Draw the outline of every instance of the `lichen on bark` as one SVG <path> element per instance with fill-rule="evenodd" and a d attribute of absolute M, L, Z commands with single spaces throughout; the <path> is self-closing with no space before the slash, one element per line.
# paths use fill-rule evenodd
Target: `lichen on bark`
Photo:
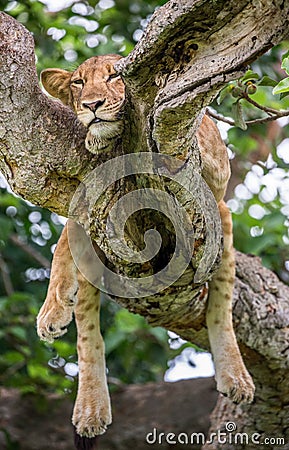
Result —
<path fill-rule="evenodd" d="M 244 73 L 248 64 L 288 35 L 289 1 L 243 0 L 239 2 L 218 0 L 171 1 L 156 11 L 144 36 L 128 57 L 120 61 L 117 66 L 126 85 L 125 129 L 122 141 L 110 156 L 141 152 L 154 152 L 172 156 L 185 166 L 187 159 L 198 174 L 201 170 L 201 163 L 195 135 L 204 109 L 226 83 Z M 70 204 L 78 185 L 104 160 L 88 153 L 84 146 L 85 129 L 70 110 L 59 102 L 47 98 L 39 87 L 35 66 L 32 36 L 23 26 L 4 13 L 0 13 L 0 167 L 14 191 L 30 201 L 64 215 L 68 214 Z M 288 314 L 286 303 L 288 291 L 272 274 L 262 269 L 257 260 L 238 254 L 234 310 L 234 320 L 237 327 L 236 332 L 248 367 L 254 375 L 257 388 L 256 401 L 252 406 L 240 410 L 250 418 L 242 422 L 251 429 L 258 417 L 258 429 L 275 430 L 277 422 L 266 420 L 275 397 L 280 426 L 285 433 L 288 402 L 285 383 L 288 360 L 287 340 Z M 206 284 L 194 286 L 192 282 L 195 268 L 193 260 L 191 272 L 185 274 L 180 282 L 154 297 L 135 300 L 123 297 L 116 300 L 130 310 L 144 315 L 153 325 L 161 325 L 206 348 L 208 343 L 205 325 Z M 146 180 L 141 176 L 119 182 L 118 190 L 111 188 L 101 199 L 85 226 L 101 247 L 114 272 L 143 275 L 143 265 L 129 267 L 121 263 L 110 251 L 103 223 L 99 221 L 98 213 L 106 217 L 109 205 L 113 204 L 133 186 L 144 185 L 173 193 L 172 181 Z M 133 220 L 128 224 L 126 237 L 129 247 L 141 249 L 143 245 L 143 235 L 148 226 L 155 220 L 164 230 L 163 236 L 169 236 L 170 224 L 162 221 L 161 216 L 143 212 L 140 220 Z M 204 237 L 195 249 L 195 262 L 199 260 L 205 244 L 207 231 L 204 213 L 198 204 L 192 202 L 190 211 L 193 225 Z M 168 256 L 173 241 L 167 238 L 166 251 Z M 221 252 L 221 238 L 216 244 Z M 279 292 L 282 302 L 276 302 Z M 261 414 L 266 410 L 264 422 Z M 261 301 L 266 297 L 265 307 Z"/>

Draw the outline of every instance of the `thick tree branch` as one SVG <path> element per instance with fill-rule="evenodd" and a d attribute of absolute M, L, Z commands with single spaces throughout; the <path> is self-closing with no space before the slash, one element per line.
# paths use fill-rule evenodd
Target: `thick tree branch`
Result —
<path fill-rule="evenodd" d="M 139 134 L 138 145 L 124 141 L 131 148 L 142 150 L 147 149 L 147 139 L 154 139 L 158 148 L 165 153 L 175 154 L 179 152 L 186 153 L 191 143 L 194 129 L 193 121 L 202 107 L 207 105 L 224 83 L 238 76 L 248 63 L 286 36 L 288 32 L 288 1 L 239 2 L 209 1 L 182 1 L 177 3 L 170 1 L 156 12 L 143 38 L 130 55 L 119 64 L 131 98 L 136 107 L 137 120 L 131 121 Z M 1 168 L 14 190 L 33 202 L 66 215 L 71 196 L 79 180 L 97 164 L 97 159 L 86 152 L 83 145 L 84 129 L 69 110 L 58 103 L 50 100 L 39 90 L 34 64 L 33 39 L 24 27 L 6 14 L 0 13 L 0 52 L 1 62 L 0 81 L 1 103 L 0 136 Z M 147 122 L 147 115 L 151 117 L 150 126 Z M 147 124 L 148 128 L 144 133 L 143 124 Z"/>
<path fill-rule="evenodd" d="M 118 64 L 127 88 L 126 124 L 122 142 L 109 157 L 127 153 L 154 152 L 173 156 L 181 164 L 171 165 L 164 162 L 162 169 L 183 175 L 189 165 L 197 174 L 202 170 L 195 135 L 203 108 L 209 104 L 226 82 L 240 76 L 248 64 L 288 35 L 289 0 L 231 1 L 218 0 L 170 1 L 155 13 L 145 35 L 130 55 Z M 23 26 L 4 13 L 0 13 L 0 166 L 14 191 L 36 204 L 49 208 L 64 215 L 68 214 L 69 204 L 78 185 L 103 159 L 87 152 L 84 147 L 85 130 L 72 112 L 58 102 L 48 99 L 39 88 L 35 69 L 32 37 Z M 267 388 L 275 387 L 278 376 L 285 378 L 284 372 L 288 365 L 288 309 L 286 305 L 288 290 L 255 259 L 238 254 L 238 260 L 234 313 L 238 339 L 242 346 L 245 359 L 256 377 L 257 393 L 262 391 L 262 370 L 269 365 L 276 376 Z M 180 280 L 163 293 L 137 300 L 128 298 L 118 299 L 126 308 L 144 315 L 152 324 L 161 325 L 204 347 L 208 344 L 205 326 L 206 285 L 193 285 L 194 273 L 205 245 L 206 225 L 202 208 L 194 199 L 189 199 L 189 209 L 196 237 L 193 262 Z M 171 180 L 154 178 L 149 182 L 141 175 L 120 182 L 99 199 L 89 218 L 90 232 L 105 253 L 112 269 L 117 273 L 131 276 L 144 275 L 147 268 L 142 264 L 125 264 L 109 250 L 106 223 L 109 208 L 128 191 L 143 186 L 178 195 L 178 191 Z M 126 238 L 132 249 L 142 249 L 144 231 L 158 223 L 164 232 L 165 244 L 162 254 L 169 256 L 173 244 L 168 221 L 145 211 L 139 218 L 128 224 Z M 220 237 L 217 232 L 215 238 L 217 260 L 220 253 Z M 280 396 L 285 393 L 285 384 L 280 383 Z M 217 223 L 218 216 L 213 214 L 212 223 Z"/>
<path fill-rule="evenodd" d="M 150 115 L 151 135 L 156 141 L 156 146 L 164 153 L 174 154 L 184 153 L 194 130 L 193 123 L 201 108 L 209 104 L 222 86 L 229 81 L 238 77 L 245 70 L 247 65 L 278 42 L 288 34 L 288 16 L 289 6 L 288 2 L 276 1 L 253 2 L 245 0 L 236 2 L 210 1 L 190 1 L 182 0 L 178 2 L 170 1 L 155 13 L 144 36 L 128 57 L 119 62 L 117 66 L 121 72 L 132 95 L 142 100 L 142 105 Z"/>
<path fill-rule="evenodd" d="M 145 35 L 131 54 L 117 65 L 126 82 L 128 103 L 126 112 L 127 120 L 123 143 L 123 152 L 155 151 L 171 155 L 183 161 L 189 157 L 190 164 L 196 172 L 200 172 L 200 161 L 194 133 L 197 128 L 201 109 L 209 103 L 224 83 L 238 75 L 249 62 L 285 37 L 288 32 L 289 1 L 262 2 L 185 1 L 176 2 L 170 1 L 155 13 Z M 64 214 L 68 213 L 69 204 L 79 182 L 95 167 L 102 162 L 101 157 L 89 154 L 84 148 L 83 142 L 85 130 L 72 112 L 57 101 L 50 100 L 39 89 L 34 62 L 33 40 L 29 32 L 19 23 L 4 13 L 0 13 L 0 97 L 0 167 L 14 190 L 32 202 Z M 118 300 L 133 311 L 144 314 L 153 323 L 173 328 L 178 332 L 187 335 L 189 329 L 202 329 L 206 290 L 192 284 L 194 273 L 191 267 L 178 285 L 165 294 L 137 301 L 126 299 Z M 98 202 L 90 218 L 92 234 L 105 252 L 116 272 L 132 275 L 142 272 L 143 268 L 136 265 L 123 266 L 110 252 L 107 242 L 106 229 L 107 208 L 128 191 L 124 181 L 117 191 L 113 190 Z M 191 210 L 193 225 L 200 238 L 204 229 L 203 211 L 193 201 Z M 138 246 L 147 224 L 147 215 L 142 215 L 143 219 L 131 229 Z M 173 183 L 166 181 L 160 185 L 158 180 L 149 185 L 174 193 Z M 205 243 L 200 243 L 193 257 L 197 261 Z M 197 337 L 190 330 L 188 338 Z M 131 239 L 131 245 L 135 247 L 135 240 Z M 169 230 L 168 223 L 162 227 Z M 168 240 L 168 249 L 172 243 Z M 194 312 L 194 324 L 191 318 Z"/>
<path fill-rule="evenodd" d="M 34 45 L 32 35 L 16 20 L 1 12 L 0 17 L 0 111 L 0 167 L 13 190 L 28 200 L 61 213 L 67 214 L 69 201 L 81 175 L 85 174 L 93 157 L 86 152 L 83 145 L 85 131 L 73 113 L 59 102 L 52 101 L 40 90 L 35 67 Z"/>

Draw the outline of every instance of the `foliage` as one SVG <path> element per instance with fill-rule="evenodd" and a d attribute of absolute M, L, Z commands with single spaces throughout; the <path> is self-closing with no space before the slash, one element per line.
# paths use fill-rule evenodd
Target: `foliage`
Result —
<path fill-rule="evenodd" d="M 258 110 L 244 98 L 243 93 L 255 102 L 269 108 L 288 109 L 289 97 L 285 97 L 288 81 L 288 42 L 273 49 L 253 64 L 251 70 L 240 80 L 229 84 L 221 93 L 218 101 L 212 105 L 222 115 L 236 120 L 239 128 L 228 126 L 228 143 L 234 162 L 238 163 L 238 175 L 245 179 L 232 194 L 229 203 L 234 215 L 235 245 L 239 250 L 260 255 L 266 265 L 276 271 L 284 281 L 289 282 L 288 224 L 289 208 L 288 154 L 280 149 L 288 135 L 288 128 L 280 125 L 272 139 L 270 124 L 255 124 L 248 126 L 244 122 L 266 116 L 266 111 Z M 39 256 L 51 260 L 51 251 L 63 226 L 56 215 L 24 202 L 9 192 L 0 180 L 0 380 L 2 384 L 19 387 L 24 391 L 42 393 L 46 390 L 73 392 L 75 387 L 74 379 L 65 372 L 65 363 L 75 361 L 75 328 L 71 326 L 68 334 L 50 348 L 39 341 L 34 325 L 37 312 L 45 296 L 49 276 L 48 263 Z M 165 2 L 164 0 L 100 0 L 66 1 L 66 7 L 59 0 L 30 0 L 16 1 L 0 0 L 1 8 L 21 22 L 32 32 L 35 39 L 38 71 L 48 67 L 61 67 L 72 69 L 87 58 L 96 54 L 115 53 L 127 55 L 141 35 L 154 9 Z M 102 324 L 106 345 L 109 375 L 126 383 L 152 381 L 161 378 L 167 366 L 167 361 L 175 355 L 168 345 L 166 331 L 149 327 L 142 317 L 132 315 L 107 299 L 103 299 Z M 284 52 L 282 67 L 287 73 L 280 69 L 280 56 Z M 273 195 L 269 188 L 274 184 Z M 282 95 L 281 99 L 276 95 L 279 91 Z"/>
<path fill-rule="evenodd" d="M 49 275 L 49 262 L 51 258 L 51 249 L 57 240 L 62 226 L 56 215 L 29 204 L 9 193 L 3 186 L 0 190 L 0 225 L 1 229 L 0 242 L 0 346 L 1 350 L 0 359 L 0 380 L 2 384 L 21 388 L 25 392 L 41 392 L 43 388 L 64 389 L 68 384 L 64 377 L 51 377 L 47 363 L 53 355 L 52 350 L 39 343 L 35 327 L 35 320 L 41 301 L 45 296 Z"/>
<path fill-rule="evenodd" d="M 217 100 L 219 106 L 227 96 L 231 96 L 235 100 L 230 106 L 231 114 L 234 120 L 226 119 L 223 117 L 214 115 L 212 116 L 237 127 L 245 131 L 249 125 L 264 123 L 283 117 L 288 117 L 289 113 L 287 109 L 289 105 L 289 100 L 281 101 L 289 94 L 289 87 L 286 88 L 289 78 L 284 78 L 279 82 L 267 75 L 261 75 L 249 69 L 246 74 L 237 80 L 229 83 L 220 93 Z M 249 120 L 250 116 L 257 111 L 261 113 L 262 117 Z M 261 105 L 260 101 L 268 102 L 269 98 L 274 106 L 269 107 L 267 104 Z M 272 94 L 281 94 L 279 102 L 272 98 Z M 285 67 L 284 63 L 287 59 L 286 53 L 282 58 L 283 62 L 281 68 Z M 269 87 L 274 89 L 261 90 L 260 87 Z M 247 110 L 244 109 L 244 100 Z"/>
<path fill-rule="evenodd" d="M 169 358 L 173 356 L 174 352 L 169 350 L 167 332 L 163 329 L 159 327 L 153 328 L 148 325 L 143 317 L 131 314 L 126 309 L 118 309 L 115 315 L 108 316 L 113 319 L 111 326 L 103 330 L 105 341 L 108 371 L 110 375 L 118 374 L 118 378 L 125 383 L 143 383 L 149 381 L 161 380 Z"/>
<path fill-rule="evenodd" d="M 14 1 L 0 0 L 0 4 L 3 9 L 22 23 L 34 34 L 39 70 L 48 67 L 57 67 L 72 68 L 78 65 L 86 59 L 96 54 L 117 53 L 125 55 L 130 52 L 141 35 L 150 16 L 158 5 L 165 4 L 165 1 L 149 0 L 137 0 L 132 2 L 127 0 L 105 0 L 71 1 L 44 0 L 40 1 L 26 0 L 20 2 Z"/>
<path fill-rule="evenodd" d="M 289 98 L 284 90 L 280 93 L 276 86 L 284 86 L 283 80 L 287 80 L 288 60 L 288 42 L 284 42 L 260 58 L 245 75 L 238 80 L 230 83 L 222 90 L 214 106 L 225 117 L 225 121 L 231 125 L 234 119 L 235 127 L 230 126 L 228 132 L 228 141 L 232 154 L 233 159 L 237 160 L 238 166 L 244 182 L 235 188 L 234 197 L 228 202 L 233 213 L 234 225 L 234 239 L 235 247 L 239 250 L 261 256 L 264 264 L 276 272 L 283 281 L 289 283 L 289 220 L 289 197 L 288 193 L 289 179 L 289 158 L 286 149 L 289 136 L 288 123 Z M 272 137 L 272 127 L 267 118 L 281 118 L 282 122 L 277 123 Z"/>
<path fill-rule="evenodd" d="M 289 77 L 287 77 L 283 79 L 275 86 L 274 85 L 273 94 L 282 94 L 286 97 L 289 93 Z M 282 58 L 282 63 L 281 68 L 285 70 L 288 76 L 289 74 L 289 51 L 283 55 Z"/>

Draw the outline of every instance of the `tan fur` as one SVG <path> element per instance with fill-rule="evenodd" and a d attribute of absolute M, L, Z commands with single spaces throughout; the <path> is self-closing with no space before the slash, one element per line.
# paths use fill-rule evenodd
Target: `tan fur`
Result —
<path fill-rule="evenodd" d="M 78 287 L 77 272 L 69 247 L 69 243 L 67 234 L 68 224 L 63 230 L 57 245 L 52 264 L 50 279 L 46 300 L 39 312 L 37 319 L 37 330 L 40 338 L 49 342 L 53 342 L 54 338 L 58 337 L 66 333 L 68 324 L 71 322 L 75 306 L 77 302 L 77 295 Z M 65 268 L 65 276 L 63 276 L 63 268 Z M 74 222 L 68 221 L 72 224 Z"/>
<path fill-rule="evenodd" d="M 254 395 L 254 385 L 251 377 L 245 367 L 238 346 L 232 324 L 232 300 L 235 276 L 235 260 L 233 242 L 232 221 L 230 212 L 223 199 L 230 176 L 230 167 L 226 148 L 216 125 L 209 117 L 205 115 L 197 134 L 203 165 L 202 175 L 212 191 L 216 199 L 221 219 L 224 239 L 224 248 L 221 265 L 209 285 L 209 298 L 206 318 L 211 349 L 214 360 L 216 373 L 217 389 L 237 403 L 243 402 L 252 402 Z"/>
<path fill-rule="evenodd" d="M 106 55 L 104 56 L 92 57 L 79 66 L 74 72 L 70 72 L 60 69 L 46 69 L 41 74 L 41 80 L 44 87 L 47 92 L 54 97 L 58 98 L 66 105 L 73 109 L 77 115 L 79 119 L 88 129 L 86 140 L 86 147 L 91 153 L 96 153 L 110 150 L 116 138 L 121 135 L 123 124 L 120 115 L 120 111 L 124 101 L 124 85 L 120 77 L 116 75 L 113 65 L 121 58 L 117 55 Z"/>
<path fill-rule="evenodd" d="M 105 353 L 103 340 L 100 331 L 99 321 L 100 305 L 100 293 L 78 273 L 79 288 L 78 301 L 75 310 L 75 317 L 78 335 L 77 342 L 77 347 L 79 362 L 79 376 L 78 393 L 74 408 L 73 416 L 72 420 L 76 428 L 77 433 L 81 435 L 92 436 L 104 433 L 106 428 L 111 422 L 111 412 L 110 401 L 106 379 Z"/>
<path fill-rule="evenodd" d="M 80 275 L 73 262 L 68 243 L 68 232 L 77 236 L 78 228 L 72 221 L 68 221 L 59 240 L 53 259 L 50 283 L 46 299 L 39 313 L 37 321 L 38 333 L 41 339 L 52 342 L 54 338 L 64 334 L 74 309 L 78 333 L 79 387 L 73 414 L 73 422 L 79 435 L 91 437 L 103 433 L 111 421 L 110 401 L 106 381 L 104 347 L 99 328 L 99 292 Z M 197 134 L 203 165 L 202 174 L 216 198 L 221 218 L 224 236 L 224 249 L 221 266 L 209 284 L 209 297 L 207 313 L 207 323 L 210 342 L 215 364 L 217 387 L 219 391 L 229 396 L 235 402 L 252 401 L 254 393 L 254 384 L 244 365 L 237 343 L 232 324 L 232 308 L 231 303 L 234 284 L 235 270 L 231 215 L 223 199 L 230 174 L 230 168 L 226 148 L 215 124 L 208 116 L 204 116 Z M 87 148 L 94 153 L 110 148 L 111 142 L 119 136 L 122 130 L 122 123 L 119 113 L 124 100 L 124 87 L 122 81 L 116 78 L 114 82 L 108 78 L 114 72 L 113 65 L 119 58 L 116 54 L 91 58 L 72 73 L 56 69 L 48 69 L 42 73 L 42 82 L 47 92 L 60 99 L 74 110 L 79 118 L 88 129 L 86 144 Z M 86 105 L 97 102 L 101 103 L 93 114 Z M 111 121 L 103 123 L 89 124 L 94 117 Z M 82 85 L 75 84 L 75 80 L 83 80 Z"/>

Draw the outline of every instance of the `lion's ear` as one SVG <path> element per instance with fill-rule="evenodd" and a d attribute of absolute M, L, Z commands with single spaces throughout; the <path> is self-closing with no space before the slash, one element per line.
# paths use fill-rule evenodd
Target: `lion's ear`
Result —
<path fill-rule="evenodd" d="M 70 81 L 72 73 L 65 70 L 60 69 L 56 68 L 50 68 L 42 71 L 40 76 L 42 84 L 46 91 L 52 96 L 57 98 L 61 100 L 64 104 L 69 105 L 70 101 Z"/>

